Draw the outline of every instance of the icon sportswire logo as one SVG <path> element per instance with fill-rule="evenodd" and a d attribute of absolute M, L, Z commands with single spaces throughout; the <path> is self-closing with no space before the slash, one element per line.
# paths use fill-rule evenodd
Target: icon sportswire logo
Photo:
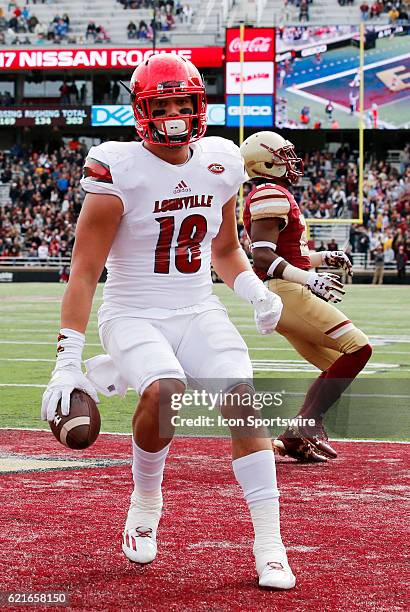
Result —
<path fill-rule="evenodd" d="M 183 193 L 187 193 L 191 192 L 191 190 L 184 180 L 181 180 L 178 184 L 174 189 L 173 192 L 174 194 Z"/>

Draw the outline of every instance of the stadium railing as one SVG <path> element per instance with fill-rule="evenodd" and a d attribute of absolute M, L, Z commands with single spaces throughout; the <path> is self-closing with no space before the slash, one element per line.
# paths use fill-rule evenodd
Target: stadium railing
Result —
<path fill-rule="evenodd" d="M 42 268 L 46 267 L 55 269 L 70 266 L 71 261 L 71 257 L 48 257 L 47 259 L 18 257 L 4 256 L 0 256 L 0 267 L 16 267 L 21 268 L 28 267 L 26 268 L 38 267 Z M 352 253 L 353 265 L 354 269 L 358 271 L 363 270 L 374 271 L 374 264 L 371 260 L 369 254 L 363 253 Z M 385 262 L 384 266 L 385 270 L 396 270 L 396 261 Z"/>
<path fill-rule="evenodd" d="M 366 270 L 373 271 L 375 266 L 373 261 L 371 261 L 369 253 L 352 253 L 351 255 L 353 262 L 353 266 L 354 270 Z M 384 267 L 385 271 L 392 270 L 396 270 L 396 260 L 384 263 Z"/>
<path fill-rule="evenodd" d="M 4 267 L 9 268 L 31 268 L 35 267 L 40 268 L 47 268 L 58 269 L 66 266 L 70 266 L 71 258 L 69 257 L 49 257 L 45 259 L 43 258 L 30 258 L 7 256 L 0 256 L 0 268 Z"/>

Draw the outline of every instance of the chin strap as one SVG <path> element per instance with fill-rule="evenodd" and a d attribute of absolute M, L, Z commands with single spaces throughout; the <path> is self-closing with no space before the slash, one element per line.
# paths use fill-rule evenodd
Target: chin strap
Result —
<path fill-rule="evenodd" d="M 131 95 L 132 94 L 131 90 L 125 83 L 120 80 L 118 81 L 128 93 L 129 94 Z"/>

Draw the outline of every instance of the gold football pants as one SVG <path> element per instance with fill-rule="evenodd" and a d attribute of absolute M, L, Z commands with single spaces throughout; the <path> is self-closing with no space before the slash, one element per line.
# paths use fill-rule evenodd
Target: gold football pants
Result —
<path fill-rule="evenodd" d="M 277 327 L 276 331 L 285 337 L 302 357 L 323 371 L 328 369 L 343 353 L 352 353 L 369 343 L 367 336 L 350 321 L 338 308 L 314 295 L 308 288 L 301 285 L 280 279 L 271 279 L 268 284 L 269 289 L 280 296 L 284 305 L 281 317 Z"/>

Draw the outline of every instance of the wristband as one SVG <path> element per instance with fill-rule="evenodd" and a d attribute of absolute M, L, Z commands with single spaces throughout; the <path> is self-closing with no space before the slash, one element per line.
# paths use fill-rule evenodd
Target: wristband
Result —
<path fill-rule="evenodd" d="M 256 248 L 269 248 L 273 250 L 274 251 L 276 251 L 277 245 L 274 243 L 266 241 L 256 241 L 258 242 L 253 242 L 251 245 L 251 249 L 253 250 Z"/>
<path fill-rule="evenodd" d="M 288 264 L 284 269 L 282 273 L 282 278 L 290 282 L 294 282 L 302 285 L 306 285 L 310 275 L 310 272 L 300 269 L 290 264 Z"/>
<path fill-rule="evenodd" d="M 81 370 L 82 353 L 85 343 L 85 335 L 78 331 L 67 328 L 62 328 L 59 333 L 57 344 L 57 366 L 65 366 L 71 364 L 78 366 Z"/>
<path fill-rule="evenodd" d="M 278 265 L 283 261 L 284 261 L 283 257 L 277 257 L 271 264 L 267 271 L 267 275 L 271 277 L 273 277 L 275 271 Z"/>
<path fill-rule="evenodd" d="M 248 270 L 240 273 L 235 279 L 233 289 L 236 295 L 253 305 L 259 301 L 265 299 L 267 290 L 262 281 L 252 272 L 252 271 Z"/>

